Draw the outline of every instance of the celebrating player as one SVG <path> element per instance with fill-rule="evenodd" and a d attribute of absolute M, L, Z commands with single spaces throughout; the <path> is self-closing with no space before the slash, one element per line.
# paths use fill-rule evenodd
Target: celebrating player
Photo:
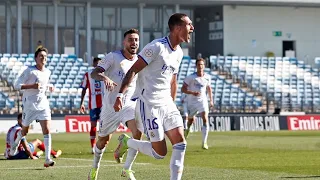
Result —
<path fill-rule="evenodd" d="M 102 105 L 103 93 L 104 95 L 103 81 L 99 81 L 92 78 L 91 75 L 92 70 L 85 73 L 84 78 L 80 87 L 84 89 L 82 89 L 81 99 L 80 110 L 83 114 L 85 110 L 85 107 L 83 103 L 87 88 L 89 89 L 89 100 L 90 120 L 91 124 L 90 133 L 90 139 L 92 154 L 94 153 L 93 147 L 94 147 L 96 139 L 96 128 L 97 122 L 100 118 L 100 114 Z M 97 67 L 98 63 L 102 60 L 100 58 L 96 57 L 93 60 L 93 67 Z"/>
<path fill-rule="evenodd" d="M 139 112 L 145 128 L 145 132 L 151 142 L 133 139 L 124 134 L 119 137 L 119 145 L 115 152 L 115 156 L 121 157 L 126 151 L 128 147 L 138 150 L 143 153 L 157 159 L 163 159 L 167 153 L 167 148 L 164 135 L 166 134 L 173 146 L 172 154 L 170 164 L 171 176 L 170 180 L 180 180 L 182 176 L 184 163 L 184 159 L 186 148 L 186 143 L 183 131 L 183 121 L 179 111 L 174 102 L 177 90 L 177 74 L 183 57 L 183 53 L 179 44 L 183 42 L 190 42 L 190 35 L 194 29 L 192 22 L 187 15 L 180 13 L 176 13 L 171 16 L 168 22 L 170 33 L 168 37 L 157 39 L 146 45 L 143 50 L 139 53 L 139 59 L 131 68 L 127 73 L 122 83 L 118 96 L 114 105 L 115 111 L 119 111 L 124 108 L 125 99 L 122 97 L 134 79 L 136 74 L 139 73 L 138 78 L 138 86 L 140 91 L 138 96 L 139 100 L 137 104 Z"/>
<path fill-rule="evenodd" d="M 45 151 L 45 161 L 44 166 L 46 167 L 53 166 L 55 163 L 51 158 L 50 154 L 51 150 L 51 136 L 50 132 L 51 112 L 48 99 L 45 93 L 48 87 L 51 92 L 55 89 L 49 85 L 49 80 L 51 73 L 50 69 L 45 68 L 47 61 L 47 56 L 48 52 L 46 48 L 38 48 L 34 55 L 36 63 L 36 66 L 30 66 L 26 69 L 23 72 L 18 78 L 14 85 L 16 90 L 24 90 L 22 100 L 23 105 L 22 128 L 21 130 L 17 132 L 17 137 L 15 141 L 12 145 L 10 149 L 10 156 L 16 155 L 18 147 L 22 138 L 27 135 L 30 124 L 35 120 L 39 121 L 41 126 L 44 137 Z"/>
<path fill-rule="evenodd" d="M 137 139 L 141 139 L 141 132 L 143 128 L 136 126 L 135 115 L 135 110 L 136 102 L 131 100 L 131 98 L 135 90 L 136 84 L 133 79 L 133 81 L 125 94 L 118 94 L 119 88 L 122 81 L 127 72 L 138 59 L 136 54 L 139 47 L 139 37 L 138 30 L 134 29 L 131 29 L 124 33 L 123 48 L 122 50 L 112 52 L 106 55 L 105 59 L 101 61 L 91 74 L 93 78 L 100 81 L 104 81 L 107 89 L 104 98 L 103 105 L 101 111 L 101 119 L 98 137 L 98 140 L 94 149 L 95 153 L 94 154 L 93 166 L 88 175 L 88 179 L 93 180 L 97 179 L 101 159 L 106 147 L 110 140 L 113 132 L 118 128 L 121 123 L 127 126 L 132 131 L 133 138 Z M 138 151 L 134 149 L 129 149 L 127 156 L 127 160 L 122 171 L 122 176 L 134 180 L 134 176 L 131 170 L 131 166 L 137 155 Z M 124 102 L 123 109 L 119 112 L 114 112 L 113 105 L 117 97 L 123 98 Z M 122 156 L 115 156 L 117 162 L 121 162 Z"/>
<path fill-rule="evenodd" d="M 187 128 L 185 131 L 185 135 L 187 138 L 191 126 L 194 121 L 196 114 L 200 113 L 203 120 L 202 135 L 202 149 L 208 149 L 207 140 L 209 130 L 208 119 L 209 108 L 208 107 L 208 101 L 206 92 L 208 93 L 210 100 L 210 107 L 213 107 L 213 102 L 211 84 L 211 78 L 209 74 L 204 73 L 205 63 L 205 59 L 201 58 L 196 61 L 196 65 L 197 71 L 190 75 L 185 78 L 184 83 L 181 90 L 183 93 L 187 94 L 187 109 L 189 113 L 188 123 L 187 124 Z"/>
<path fill-rule="evenodd" d="M 14 126 L 11 127 L 8 131 L 6 139 L 6 150 L 4 154 L 4 155 L 8 160 L 19 159 L 29 159 L 27 158 L 34 159 L 38 159 L 38 158 L 45 150 L 45 146 L 42 141 L 41 142 L 38 138 L 28 143 L 25 137 L 22 138 L 20 143 L 18 147 L 18 152 L 16 155 L 12 156 L 10 154 L 10 148 L 13 143 L 14 145 L 15 137 L 16 133 L 21 130 L 22 124 L 22 113 L 19 113 L 17 119 L 18 123 Z M 51 150 L 51 155 L 55 158 L 59 157 L 62 153 L 61 149 L 57 151 Z M 36 148 L 38 148 L 42 151 L 36 151 Z"/>

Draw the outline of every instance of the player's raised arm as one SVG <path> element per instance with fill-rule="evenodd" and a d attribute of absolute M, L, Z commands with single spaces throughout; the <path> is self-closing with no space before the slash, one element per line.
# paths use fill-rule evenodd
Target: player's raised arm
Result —
<path fill-rule="evenodd" d="M 124 93 L 127 89 L 130 84 L 137 73 L 141 71 L 143 68 L 147 66 L 147 64 L 139 55 L 138 59 L 128 71 L 126 74 L 126 76 L 124 78 L 120 88 L 119 93 Z"/>
<path fill-rule="evenodd" d="M 181 93 L 182 92 L 186 94 L 190 94 L 196 96 L 200 95 L 200 92 L 199 92 L 188 90 L 188 85 L 186 81 L 187 79 L 188 81 L 187 77 L 185 81 L 183 84 L 183 85 L 181 89 Z"/>
<path fill-rule="evenodd" d="M 23 71 L 23 72 L 18 78 L 14 84 L 14 88 L 17 90 L 30 89 L 38 89 L 40 88 L 40 84 L 36 82 L 35 84 L 26 84 L 24 83 L 28 80 L 30 73 L 30 69 L 28 68 Z"/>
<path fill-rule="evenodd" d="M 91 73 L 91 77 L 96 80 L 100 81 L 104 81 L 104 82 L 106 86 L 109 91 L 112 91 L 114 86 L 116 86 L 118 85 L 114 82 L 108 77 L 103 73 L 106 71 L 113 65 L 114 61 L 112 52 L 108 54 L 107 54 L 103 60 L 101 60 Z"/>
<path fill-rule="evenodd" d="M 104 81 L 110 79 L 104 74 L 105 70 L 103 68 L 98 66 L 99 67 L 94 68 L 92 72 L 91 73 L 91 77 L 96 80 L 100 81 Z"/>
<path fill-rule="evenodd" d="M 130 84 L 133 80 L 136 74 L 141 71 L 141 70 L 147 66 L 147 64 L 139 55 L 138 59 L 128 71 L 125 76 L 123 80 L 117 97 L 114 106 L 114 110 L 117 112 L 121 110 L 122 108 L 122 100 L 123 94 L 128 88 Z"/>
<path fill-rule="evenodd" d="M 147 44 L 139 54 L 138 57 L 138 59 L 132 66 L 128 71 L 122 82 L 117 98 L 114 105 L 114 110 L 117 112 L 121 110 L 122 106 L 122 101 L 121 99 L 132 81 L 136 74 L 146 67 L 149 64 L 157 58 L 160 52 L 160 48 L 159 45 L 150 43 L 148 44 Z"/>

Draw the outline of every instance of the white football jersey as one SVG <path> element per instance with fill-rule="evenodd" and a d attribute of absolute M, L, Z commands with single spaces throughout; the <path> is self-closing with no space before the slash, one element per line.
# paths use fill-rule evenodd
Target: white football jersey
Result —
<path fill-rule="evenodd" d="M 98 66 L 104 69 L 105 71 L 105 75 L 117 84 L 112 92 L 109 91 L 105 89 L 105 92 L 103 104 L 107 103 L 113 105 L 121 86 L 123 79 L 125 76 L 127 72 L 137 60 L 138 59 L 136 55 L 134 56 L 133 60 L 129 60 L 125 58 L 125 57 L 120 50 L 117 51 L 111 52 L 106 55 L 105 58 L 98 63 Z M 124 104 L 126 104 L 125 102 L 131 99 L 132 96 L 135 90 L 137 77 L 135 77 L 131 84 L 129 86 L 126 92 L 125 92 L 123 100 Z M 106 86 L 103 87 L 106 88 Z"/>
<path fill-rule="evenodd" d="M 50 108 L 49 106 L 49 102 L 47 98 L 45 93 L 48 88 L 50 79 L 51 72 L 49 69 L 45 68 L 41 71 L 35 66 L 29 66 L 29 67 L 25 69 L 21 75 L 19 76 L 14 85 L 15 89 L 17 90 L 21 90 L 21 85 L 26 84 L 30 85 L 32 84 L 39 83 L 40 85 L 40 89 L 23 89 L 23 95 L 22 100 L 24 109 L 38 110 L 42 110 Z"/>
<path fill-rule="evenodd" d="M 137 93 L 141 99 L 145 102 L 155 106 L 160 106 L 165 104 L 169 101 L 173 101 L 171 94 L 171 82 L 173 75 L 178 73 L 180 64 L 182 60 L 183 56 L 182 48 L 179 45 L 176 50 L 173 49 L 167 36 L 162 38 L 153 40 L 153 41 L 145 46 L 138 56 L 144 60 L 147 65 L 145 68 L 138 73 L 139 75 L 138 85 L 140 93 Z"/>
<path fill-rule="evenodd" d="M 194 73 L 190 75 L 185 78 L 184 83 L 188 85 L 188 90 L 193 91 L 200 92 L 201 94 L 200 96 L 196 96 L 189 94 L 188 94 L 186 99 L 187 99 L 188 102 L 207 102 L 208 100 L 206 93 L 207 87 L 207 86 L 211 86 L 211 76 L 205 73 L 204 76 L 200 77 L 198 76 L 196 72 Z"/>

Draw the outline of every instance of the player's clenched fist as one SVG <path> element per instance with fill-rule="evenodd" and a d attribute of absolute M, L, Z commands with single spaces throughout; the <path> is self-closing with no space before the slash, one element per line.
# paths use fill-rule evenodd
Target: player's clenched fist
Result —
<path fill-rule="evenodd" d="M 40 89 L 41 88 L 41 84 L 39 83 L 35 83 L 33 86 L 34 89 Z"/>
<path fill-rule="evenodd" d="M 115 103 L 113 107 L 114 107 L 115 112 L 119 112 L 122 108 L 122 98 L 121 97 L 117 97 Z"/>
<path fill-rule="evenodd" d="M 114 87 L 118 85 L 113 81 L 110 79 L 108 78 L 104 80 L 104 82 L 108 91 L 113 91 Z"/>
<path fill-rule="evenodd" d="M 193 92 L 192 94 L 195 96 L 200 96 L 202 94 L 199 92 Z"/>

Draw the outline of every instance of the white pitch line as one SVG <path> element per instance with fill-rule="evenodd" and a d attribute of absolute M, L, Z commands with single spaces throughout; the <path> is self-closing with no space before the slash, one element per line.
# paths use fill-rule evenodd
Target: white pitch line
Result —
<path fill-rule="evenodd" d="M 90 162 L 88 161 L 92 162 L 94 160 L 88 159 L 74 158 L 61 158 L 59 157 L 58 159 L 68 160 L 83 161 Z M 103 160 L 100 162 L 104 162 L 118 164 L 117 162 L 109 160 Z M 150 163 L 136 163 L 134 164 L 143 165 L 150 165 Z"/>
<path fill-rule="evenodd" d="M 92 167 L 92 165 L 84 165 L 80 166 L 60 166 L 48 167 L 51 168 L 55 168 L 53 169 L 60 168 L 83 168 Z M 26 170 L 39 169 L 39 167 L 23 167 L 19 168 L 0 168 L 2 170 Z M 100 165 L 102 166 L 106 166 L 104 167 L 108 166 L 110 167 L 111 166 L 119 166 L 122 164 L 111 164 L 107 165 Z M 43 168 L 45 168 L 44 166 Z"/>

